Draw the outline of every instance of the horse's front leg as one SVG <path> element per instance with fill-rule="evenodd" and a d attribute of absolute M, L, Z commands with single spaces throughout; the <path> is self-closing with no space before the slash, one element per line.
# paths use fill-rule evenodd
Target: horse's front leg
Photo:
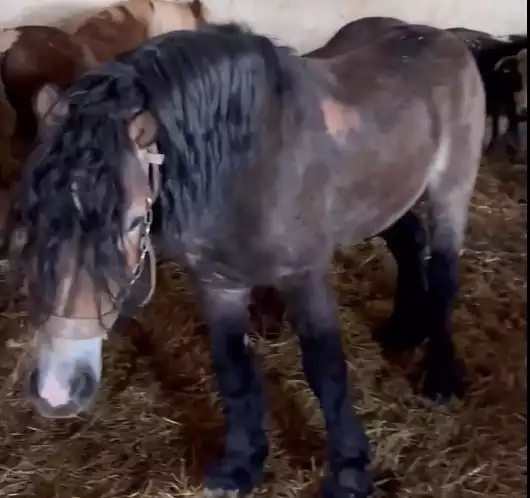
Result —
<path fill-rule="evenodd" d="M 261 481 L 263 465 L 268 453 L 267 437 L 264 428 L 264 415 L 265 405 L 261 380 L 246 338 L 250 328 L 248 305 L 250 289 L 225 286 L 219 287 L 208 285 L 202 289 L 203 303 L 203 312 L 209 328 L 212 363 L 219 389 L 225 417 L 226 433 L 225 452 L 218 464 L 206 474 L 205 485 L 211 496 L 233 496 L 238 492 L 247 493 Z"/>
<path fill-rule="evenodd" d="M 364 498 L 371 493 L 371 479 L 366 468 L 369 461 L 369 444 L 363 429 L 356 417 L 348 393 L 347 367 L 341 345 L 339 325 L 336 310 L 336 302 L 326 272 L 320 272 L 305 277 L 284 289 L 288 318 L 299 337 L 304 371 L 310 386 L 317 398 L 323 411 L 328 435 L 329 459 L 329 475 L 323 485 L 323 496 L 327 498 Z"/>

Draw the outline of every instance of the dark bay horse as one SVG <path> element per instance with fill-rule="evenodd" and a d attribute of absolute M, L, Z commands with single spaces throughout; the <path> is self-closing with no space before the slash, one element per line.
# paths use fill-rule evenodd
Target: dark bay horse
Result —
<path fill-rule="evenodd" d="M 28 379 L 30 396 L 38 412 L 48 417 L 71 417 L 92 403 L 101 381 L 101 344 L 150 258 L 154 258 L 150 236 L 159 236 L 165 252 L 186 265 L 193 278 L 210 336 L 212 361 L 224 407 L 227 429 L 225 452 L 218 465 L 207 474 L 206 485 L 219 496 L 248 491 L 259 482 L 269 447 L 263 425 L 265 405 L 260 378 L 246 336 L 249 329 L 248 301 L 252 285 L 276 285 L 282 294 L 290 321 L 299 338 L 305 375 L 323 410 L 329 441 L 329 473 L 323 485 L 324 497 L 368 497 L 371 487 L 368 440 L 352 408 L 335 302 L 328 275 L 332 249 L 378 235 L 383 237 L 399 265 L 394 312 L 378 340 L 388 349 L 412 348 L 425 341 L 424 393 L 433 398 L 463 394 L 451 334 L 451 314 L 458 287 L 458 258 L 463 242 L 469 204 L 480 162 L 485 116 L 485 96 L 480 76 L 470 51 L 450 33 L 430 27 L 380 19 L 371 42 L 356 44 L 356 32 L 365 33 L 369 18 L 349 25 L 350 48 L 319 59 L 303 58 L 237 26 L 214 26 L 162 35 L 79 78 L 70 90 L 58 98 L 52 87 L 44 87 L 37 99 L 37 109 L 45 124 L 45 134 L 25 169 L 19 200 L 28 238 L 21 253 L 28 272 L 28 295 L 37 337 L 37 362 Z M 423 198 L 430 207 L 429 233 L 412 209 Z M 424 256 L 429 235 L 429 258 Z"/>

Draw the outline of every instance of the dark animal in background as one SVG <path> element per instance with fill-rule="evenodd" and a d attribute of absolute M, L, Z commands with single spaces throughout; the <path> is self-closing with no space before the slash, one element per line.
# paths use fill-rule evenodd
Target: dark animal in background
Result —
<path fill-rule="evenodd" d="M 36 107 L 48 129 L 24 173 L 19 202 L 28 238 L 21 255 L 27 273 L 31 320 L 37 327 L 37 362 L 29 377 L 30 396 L 37 410 L 48 417 L 73 416 L 91 404 L 101 381 L 101 344 L 152 252 L 153 202 L 158 204 L 158 236 L 167 255 L 188 265 L 210 334 L 211 353 L 226 420 L 225 454 L 205 478 L 207 487 L 233 497 L 233 490 L 248 491 L 260 481 L 269 446 L 264 428 L 265 403 L 260 377 L 248 343 L 250 291 L 254 285 L 276 286 L 282 294 L 291 326 L 299 336 L 304 372 L 323 410 L 329 442 L 329 473 L 322 488 L 324 498 L 367 497 L 371 490 L 368 441 L 352 407 L 334 297 L 328 275 L 333 249 L 381 235 L 398 263 L 395 307 L 388 324 L 375 335 L 385 349 L 403 351 L 425 343 L 423 394 L 439 400 L 464 393 L 451 335 L 451 315 L 458 288 L 458 262 L 468 216 L 468 208 L 480 162 L 485 119 L 485 101 L 482 80 L 470 52 L 458 39 L 441 29 L 386 20 L 373 31 L 374 42 L 356 46 L 356 31 L 363 40 L 372 20 L 361 19 L 348 26 L 350 50 L 329 51 L 323 59 L 302 58 L 262 37 L 230 26 L 169 33 L 152 40 L 79 78 L 70 91 L 59 99 L 51 86 L 41 90 Z M 430 207 L 429 235 L 413 208 L 423 198 Z M 424 258 L 428 238 L 430 258 Z"/>
<path fill-rule="evenodd" d="M 508 122 L 507 139 L 507 149 L 508 157 L 513 161 L 517 159 L 521 151 L 521 144 L 519 124 L 527 121 L 526 84 L 527 79 L 526 66 L 526 57 L 527 37 L 516 35 L 502 39 L 496 38 L 486 33 L 460 28 L 447 29 L 465 42 L 475 56 L 485 86 L 487 107 L 487 114 L 491 117 L 492 123 L 491 137 L 488 146 L 489 151 L 497 144 L 499 136 L 499 126 L 501 117 L 506 116 Z"/>

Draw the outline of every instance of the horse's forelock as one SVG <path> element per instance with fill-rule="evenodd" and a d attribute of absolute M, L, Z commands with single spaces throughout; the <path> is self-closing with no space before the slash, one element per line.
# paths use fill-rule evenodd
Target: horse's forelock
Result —
<path fill-rule="evenodd" d="M 74 86 L 66 98 L 68 110 L 45 138 L 25 168 L 21 191 L 22 214 L 29 236 L 22 252 L 32 280 L 30 298 L 35 317 L 45 316 L 52 312 L 58 288 L 62 277 L 58 270 L 66 253 L 75 259 L 91 278 L 98 292 L 108 292 L 109 279 L 123 285 L 130 276 L 118 244 L 123 236 L 123 223 L 127 199 L 123 180 L 125 156 L 131 146 L 127 131 L 127 124 L 132 112 L 129 106 L 134 99 L 113 98 L 123 89 L 128 96 L 135 92 L 133 88 L 125 88 L 123 80 L 111 77 L 106 79 L 101 75 L 91 74 Z"/>

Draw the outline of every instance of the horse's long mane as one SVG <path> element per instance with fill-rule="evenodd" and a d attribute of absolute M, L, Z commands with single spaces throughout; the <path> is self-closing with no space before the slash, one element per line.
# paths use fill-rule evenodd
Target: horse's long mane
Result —
<path fill-rule="evenodd" d="M 82 76 L 62 98 L 67 107 L 65 115 L 57 119 L 31 158 L 23 176 L 20 205 L 28 236 L 23 252 L 23 261 L 30 271 L 29 280 L 33 318 L 45 318 L 52 312 L 61 275 L 60 264 L 66 253 L 88 274 L 99 292 L 108 292 L 109 280 L 125 286 L 130 276 L 119 248 L 127 205 L 123 174 L 133 146 L 127 132 L 127 125 L 135 115 L 144 110 L 151 112 L 158 125 L 157 143 L 165 158 L 162 174 L 162 229 L 179 233 L 206 207 L 217 203 L 218 183 L 229 177 L 229 172 L 248 163 L 263 123 L 259 116 L 267 95 L 282 99 L 291 89 L 291 74 L 285 64 L 285 49 L 276 48 L 267 38 L 249 33 L 234 25 L 210 26 L 196 32 L 177 31 L 154 38 L 135 50 Z M 78 205 L 72 195 L 73 185 L 77 186 Z"/>

